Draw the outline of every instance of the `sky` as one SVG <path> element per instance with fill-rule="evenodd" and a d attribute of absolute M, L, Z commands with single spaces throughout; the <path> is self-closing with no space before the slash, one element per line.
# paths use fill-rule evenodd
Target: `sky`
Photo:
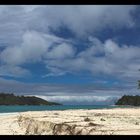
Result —
<path fill-rule="evenodd" d="M 140 13 L 140 6 L 132 5 L 54 5 L 1 5 L 0 8 L 0 92 L 13 92 L 19 95 L 35 95 L 50 101 L 55 101 L 67 104 L 110 104 L 115 99 L 125 94 L 134 95 L 140 95 L 140 90 L 138 90 L 138 85 L 137 81 L 140 80 Z"/>

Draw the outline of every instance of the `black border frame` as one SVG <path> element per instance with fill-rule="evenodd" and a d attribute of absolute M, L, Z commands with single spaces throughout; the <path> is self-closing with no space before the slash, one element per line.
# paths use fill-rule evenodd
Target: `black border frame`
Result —
<path fill-rule="evenodd" d="M 140 4 L 140 0 L 78 0 L 80 1 L 72 0 L 0 0 L 0 5 L 135 5 Z M 112 138 L 114 139 L 115 137 L 119 139 L 122 138 L 124 138 L 123 139 L 128 137 L 129 138 L 137 138 L 137 136 L 140 136 L 140 135 L 108 135 L 110 136 L 106 135 L 87 135 L 77 136 L 79 135 L 73 136 L 58 136 L 50 135 L 52 136 L 47 135 L 43 136 L 45 135 L 37 136 L 39 135 L 15 135 L 17 136 L 11 135 L 0 135 L 1 140 L 2 139 L 6 138 L 15 139 L 15 138 L 19 139 L 19 138 L 23 137 L 23 139 L 28 139 L 34 138 L 32 139 L 38 138 L 36 139 L 44 138 L 42 139 L 49 138 L 51 139 L 56 138 L 60 139 L 59 138 L 63 139 L 64 138 L 66 140 L 68 138 L 72 139 L 74 138 L 78 138 L 79 136 L 79 139 L 82 138 L 88 139 L 99 138 L 107 139 Z"/>

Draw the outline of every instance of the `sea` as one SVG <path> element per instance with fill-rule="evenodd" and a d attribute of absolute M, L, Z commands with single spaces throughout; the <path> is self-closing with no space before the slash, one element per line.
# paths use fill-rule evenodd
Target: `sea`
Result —
<path fill-rule="evenodd" d="M 50 106 L 46 105 L 48 106 L 43 105 L 37 106 L 32 105 L 28 106 L 30 105 L 25 105 L 21 106 L 17 105 L 10 106 L 0 105 L 0 114 L 5 113 L 23 112 L 30 111 L 45 111 L 49 110 L 49 111 L 53 110 L 51 111 L 56 110 L 68 110 L 83 109 L 104 109 L 115 108 L 119 107 L 120 108 L 125 108 L 129 106 L 123 106 L 107 105 L 56 105 Z"/>

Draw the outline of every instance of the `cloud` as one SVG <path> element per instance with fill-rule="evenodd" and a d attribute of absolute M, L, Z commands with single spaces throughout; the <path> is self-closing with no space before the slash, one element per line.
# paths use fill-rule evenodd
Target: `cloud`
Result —
<path fill-rule="evenodd" d="M 3 92 L 14 93 L 17 95 L 36 96 L 45 99 L 49 101 L 58 102 L 65 104 L 70 104 L 93 105 L 97 105 L 101 104 L 103 105 L 113 104 L 116 99 L 125 94 L 128 95 L 139 95 L 140 93 L 140 91 L 137 89 L 133 87 L 133 84 L 135 83 L 129 83 L 130 85 L 130 87 L 127 83 L 126 85 L 121 87 L 113 86 L 111 88 L 105 87 L 101 87 L 101 84 L 98 88 L 96 85 L 76 85 L 54 84 L 36 83 L 38 84 L 32 83 L 25 83 L 14 80 L 8 80 L 1 78 L 0 79 L 0 91 Z"/>
<path fill-rule="evenodd" d="M 105 28 L 110 28 L 115 30 L 116 29 L 121 28 L 132 27 L 134 23 L 134 22 L 131 16 L 131 12 L 137 7 L 133 6 L 114 6 L 110 5 L 102 6 L 96 5 L 88 6 L 90 5 L 86 6 L 48 6 L 45 10 L 47 14 L 48 12 L 48 17 L 49 23 L 51 27 L 57 30 L 60 29 L 57 27 L 61 26 L 65 26 L 64 25 L 75 33 L 77 34 L 75 35 L 81 36 L 93 33 L 100 31 Z"/>
<path fill-rule="evenodd" d="M 8 65 L 3 65 L 1 66 L 0 67 L 0 76 L 5 76 L 16 77 L 20 77 L 31 76 L 31 74 L 29 70 L 16 66 Z"/>
<path fill-rule="evenodd" d="M 45 34 L 39 32 L 33 31 L 28 31 L 23 34 L 21 45 L 20 43 L 18 46 L 14 46 L 8 47 L 1 52 L 0 57 L 2 62 L 8 64 L 15 65 L 19 65 L 23 63 L 27 63 L 41 61 L 42 57 L 45 57 L 51 59 L 51 58 L 54 59 L 61 58 L 70 57 L 74 54 L 74 50 L 70 44 L 67 44 L 67 41 L 61 38 L 57 37 L 53 35 Z M 53 45 L 57 43 L 59 44 L 57 45 Z"/>
<path fill-rule="evenodd" d="M 130 45 L 130 46 L 124 44 L 120 45 L 119 45 L 115 42 L 113 40 L 109 39 L 104 42 L 102 42 L 96 38 L 93 38 L 92 41 L 90 39 L 90 46 L 88 46 L 85 50 L 78 53 L 76 54 L 74 58 L 68 58 L 63 60 L 63 64 L 60 59 L 46 60 L 46 63 L 50 70 L 52 70 L 53 73 L 53 67 L 55 71 L 56 69 L 58 74 L 64 72 L 78 72 L 87 71 L 93 74 L 94 75 L 98 75 L 103 74 L 125 79 L 129 78 L 129 77 L 136 80 L 139 76 L 139 72 L 138 70 L 140 67 L 139 62 L 140 64 L 140 55 L 139 57 L 140 47 L 138 46 L 134 46 Z"/>
<path fill-rule="evenodd" d="M 64 84 L 55 84 L 37 83 L 26 83 L 8 79 L 0 78 L 0 91 L 7 92 L 14 92 L 17 94 L 33 95 L 52 96 L 110 96 L 115 95 L 113 96 L 118 96 L 126 94 L 140 94 L 140 91 L 137 89 L 136 88 L 133 82 L 127 83 L 124 84 L 126 85 L 114 85 L 110 87 L 108 87 L 104 85 L 96 84 L 86 85 L 82 85 L 68 84 L 70 85 Z"/>
<path fill-rule="evenodd" d="M 50 46 L 53 42 L 51 40 L 51 36 L 48 36 L 50 37 L 46 39 L 46 36 L 44 34 L 34 31 L 28 31 L 23 34 L 23 39 L 20 45 L 19 46 L 7 47 L 1 54 L 1 61 L 7 64 L 18 65 L 22 64 L 23 63 L 27 63 L 41 61 L 41 58 L 46 52 L 49 48 Z"/>
<path fill-rule="evenodd" d="M 13 93 L 13 92 L 18 95 L 23 95 L 23 94 L 27 96 L 31 96 L 33 95 L 44 99 L 48 101 L 57 102 L 65 104 L 77 104 L 90 105 L 107 104 L 113 104 L 115 99 L 119 97 L 118 95 L 116 96 L 101 95 L 101 93 L 99 96 L 93 95 L 89 93 L 85 93 L 84 91 L 84 94 L 79 96 L 78 92 L 77 95 L 74 93 L 72 93 L 76 91 L 72 90 L 71 86 L 69 87 L 68 87 L 65 85 L 55 85 L 31 84 L 27 84 L 20 82 L 18 82 L 14 80 L 7 80 L 0 78 L 0 91 L 3 92 Z M 70 96 L 68 91 L 67 91 L 68 89 L 71 90 L 71 93 L 74 94 Z M 100 90 L 99 92 L 101 92 Z"/>
<path fill-rule="evenodd" d="M 135 21 L 133 18 L 132 13 L 136 10 L 137 6 L 114 6 L 110 5 L 102 6 L 95 5 L 91 6 L 80 6 L 75 6 L 1 6 L 0 9 L 0 45 L 4 46 L 0 51 L 0 75 L 2 76 L 7 75 L 15 77 L 16 76 L 23 76 L 28 75 L 32 73 L 32 71 L 28 70 L 25 65 L 31 63 L 41 63 L 45 65 L 46 69 L 46 75 L 42 75 L 43 77 L 54 76 L 61 76 L 67 73 L 74 73 L 89 72 L 92 76 L 99 75 L 103 75 L 112 76 L 121 80 L 126 83 L 131 81 L 133 82 L 139 80 L 139 75 L 138 68 L 139 70 L 140 57 L 139 55 L 140 49 L 139 45 L 132 45 L 120 44 L 119 42 L 115 42 L 112 38 L 106 39 L 105 41 L 101 41 L 101 39 L 96 37 L 96 32 L 101 34 L 104 29 L 117 30 L 127 28 L 133 28 L 135 25 Z M 66 40 L 64 36 L 59 38 L 53 31 L 61 32 L 61 27 L 68 28 L 74 34 L 71 38 Z M 74 43 L 79 38 L 82 40 L 87 40 L 87 46 L 79 51 Z M 49 73 L 47 72 L 49 69 Z"/>
<path fill-rule="evenodd" d="M 61 103 L 67 105 L 113 105 L 115 102 L 119 97 L 120 96 L 114 96 L 116 97 L 110 96 L 36 96 L 39 97 L 48 101 L 56 102 Z"/>
<path fill-rule="evenodd" d="M 45 34 L 39 32 L 33 31 L 27 31 L 23 36 L 21 44 L 20 44 L 17 46 L 8 47 L 3 50 L 0 54 L 0 60 L 1 64 L 0 69 L 1 74 L 4 74 L 4 76 L 7 72 L 7 75 L 13 76 L 17 73 L 18 76 L 19 72 L 20 72 L 22 76 L 23 74 L 28 73 L 30 72 L 21 66 L 24 64 L 31 63 L 35 63 L 44 61 L 46 59 L 63 59 L 66 57 L 71 57 L 74 55 L 74 51 L 73 47 L 69 44 L 65 40 L 60 38 L 53 35 Z M 4 68 L 8 68 L 8 70 L 5 70 L 4 72 Z M 57 43 L 59 44 L 54 46 L 53 44 L 55 44 Z M 15 73 L 14 75 L 14 71 L 15 69 Z"/>
<path fill-rule="evenodd" d="M 139 56 L 140 48 L 139 46 L 135 46 L 131 45 L 130 46 L 126 45 L 122 45 L 120 46 L 115 42 L 114 42 L 111 40 L 107 40 L 105 43 L 106 60 L 112 67 L 112 73 L 114 72 L 120 74 L 118 75 L 123 76 L 127 78 L 127 74 L 125 73 L 129 73 L 128 76 L 129 77 L 133 78 L 133 77 L 137 78 L 135 76 L 137 75 L 138 77 L 138 70 L 140 66 L 139 64 L 140 58 Z"/>
<path fill-rule="evenodd" d="M 72 6 L 68 5 L 62 6 L 63 5 L 56 6 L 48 5 L 24 5 L 18 6 L 14 5 L 10 6 L 4 6 L 4 5 L 0 7 L 0 29 L 1 33 L 0 36 L 1 44 L 5 44 L 9 46 L 13 46 L 18 45 L 20 42 L 21 44 L 23 33 L 24 35 L 26 31 L 31 30 L 38 31 L 44 33 L 51 33 L 50 29 L 56 30 L 59 31 L 61 26 L 62 27 L 66 26 L 66 28 L 70 29 L 77 37 L 81 37 L 84 36 L 84 38 L 83 39 L 92 34 L 96 35 L 94 34 L 97 32 L 101 32 L 103 29 L 108 28 L 115 30 L 122 28 L 130 28 L 134 26 L 135 24 L 131 13 L 135 11 L 137 7 L 138 6 L 128 5 L 124 6 L 118 5 L 106 5 L 102 6 L 98 5 L 89 5 L 81 6 L 83 5 Z"/>
<path fill-rule="evenodd" d="M 74 53 L 74 49 L 73 46 L 65 43 L 63 43 L 57 46 L 55 46 L 46 54 L 46 58 L 49 59 L 63 59 L 71 57 L 73 57 L 75 52 Z"/>
<path fill-rule="evenodd" d="M 14 70 L 18 75 L 23 75 L 30 72 L 21 66 L 22 64 L 42 62 L 46 65 L 46 69 L 47 69 L 51 72 L 42 77 L 63 75 L 67 73 L 77 73 L 86 71 L 91 73 L 93 75 L 99 75 L 101 74 L 115 77 L 123 80 L 126 79 L 126 80 L 131 79 L 138 80 L 139 76 L 139 72 L 138 72 L 140 60 L 139 51 L 140 53 L 140 46 L 127 45 L 123 44 L 119 45 L 116 41 L 115 43 L 112 39 L 109 39 L 104 42 L 102 42 L 98 39 L 94 37 L 94 38 L 90 36 L 88 45 L 86 49 L 79 52 L 76 50 L 75 46 L 68 41 L 64 39 L 57 37 L 54 35 L 44 34 L 39 32 L 33 31 L 27 31 L 23 36 L 23 41 L 19 46 L 9 47 L 6 48 L 0 53 L 1 63 L 2 64 L 0 69 L 1 75 L 3 74 L 14 75 Z M 6 67 L 9 69 L 4 72 L 4 67 Z"/>

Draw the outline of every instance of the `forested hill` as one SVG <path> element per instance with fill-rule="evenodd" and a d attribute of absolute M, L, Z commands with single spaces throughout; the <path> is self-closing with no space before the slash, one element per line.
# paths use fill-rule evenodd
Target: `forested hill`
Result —
<path fill-rule="evenodd" d="M 136 106 L 140 106 L 140 96 L 136 95 L 137 96 L 125 95 L 121 97 L 116 103 L 116 105 L 129 105 Z"/>
<path fill-rule="evenodd" d="M 52 102 L 49 102 L 43 99 L 33 96 L 15 96 L 14 94 L 0 93 L 0 105 L 60 105 L 60 104 Z"/>

